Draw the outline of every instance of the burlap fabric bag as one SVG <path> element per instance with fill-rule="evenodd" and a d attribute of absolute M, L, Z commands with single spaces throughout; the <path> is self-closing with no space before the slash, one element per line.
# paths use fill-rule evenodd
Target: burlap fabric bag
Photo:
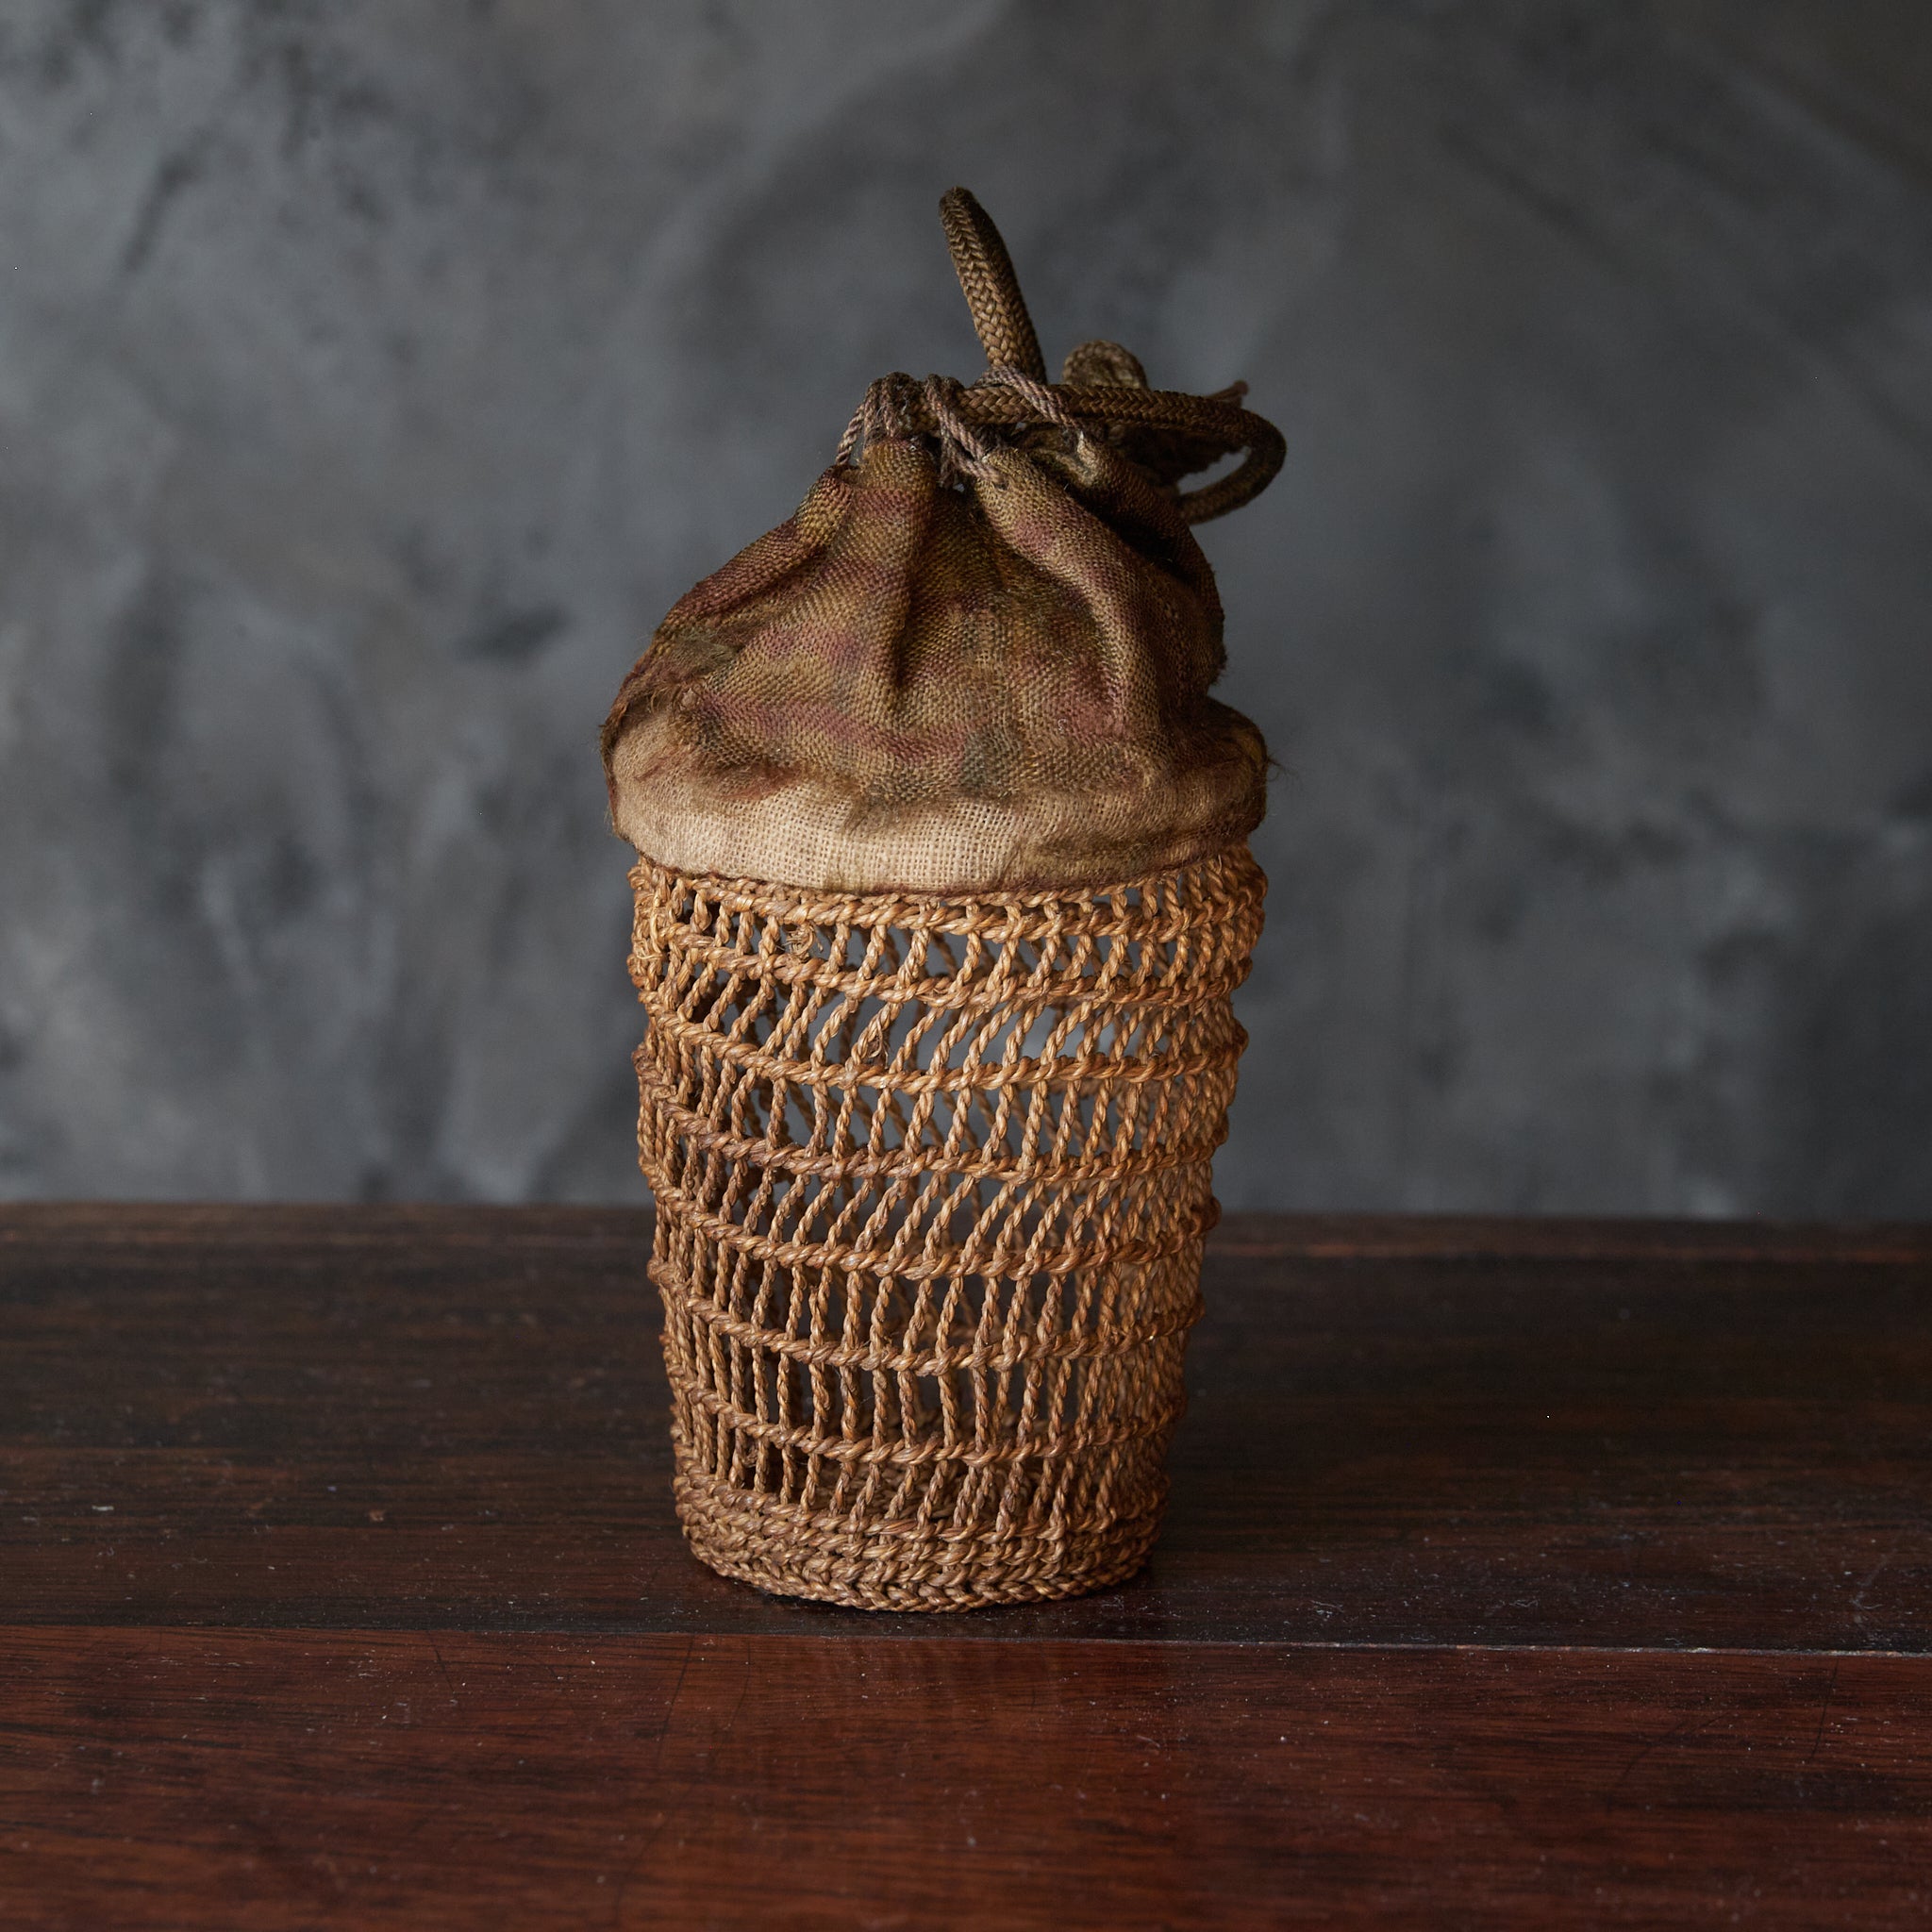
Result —
<path fill-rule="evenodd" d="M 703 1560 L 767 1590 L 879 1608 L 928 1609 L 1074 1594 L 1130 1575 L 1156 1536 L 1205 1236 L 1216 1215 L 1209 1179 L 1244 1039 L 1229 1007 L 1260 925 L 1263 882 L 1244 845 L 1264 807 L 1266 752 L 1253 724 L 1208 695 L 1224 664 L 1220 601 L 1190 525 L 1244 503 L 1280 466 L 1280 437 L 1237 399 L 1158 392 L 1118 345 L 1086 343 L 1051 385 L 1002 242 L 971 195 L 954 190 L 941 215 L 990 368 L 976 383 L 882 378 L 799 510 L 678 603 L 621 690 L 603 736 L 614 824 L 638 850 L 632 972 L 648 1016 L 639 1066 L 641 1161 L 658 1207 L 652 1274 L 664 1299 L 680 1520 Z M 1235 471 L 1191 493 L 1180 479 L 1241 453 Z"/>

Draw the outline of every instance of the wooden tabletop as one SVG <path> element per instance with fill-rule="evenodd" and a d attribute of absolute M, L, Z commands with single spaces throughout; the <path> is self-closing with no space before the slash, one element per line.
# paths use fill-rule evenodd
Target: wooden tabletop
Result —
<path fill-rule="evenodd" d="M 501 1927 L 1913 1926 L 1932 1918 L 1932 1229 L 1235 1218 L 1212 1242 L 1166 1534 L 1142 1578 L 1080 1603 L 938 1618 L 871 1616 L 761 1598 L 692 1562 L 675 1527 L 645 1216 L 610 1209 L 0 1208 L 0 1927 Z"/>

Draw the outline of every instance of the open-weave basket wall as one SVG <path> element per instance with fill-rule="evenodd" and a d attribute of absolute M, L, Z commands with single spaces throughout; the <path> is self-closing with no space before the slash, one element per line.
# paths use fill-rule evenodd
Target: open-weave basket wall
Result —
<path fill-rule="evenodd" d="M 632 973 L 649 1017 L 639 1066 L 641 1161 L 658 1207 L 652 1273 L 664 1299 L 680 1517 L 694 1549 L 712 1567 L 768 1590 L 874 1608 L 937 1609 L 1081 1593 L 1132 1574 L 1153 1543 L 1166 1490 L 1165 1447 L 1181 1411 L 1183 1346 L 1197 1313 L 1201 1244 L 1217 1213 L 1209 1180 L 1244 1038 L 1229 1006 L 1260 927 L 1264 879 L 1243 846 L 1174 871 L 1113 888 L 956 898 L 798 891 L 638 865 Z"/>

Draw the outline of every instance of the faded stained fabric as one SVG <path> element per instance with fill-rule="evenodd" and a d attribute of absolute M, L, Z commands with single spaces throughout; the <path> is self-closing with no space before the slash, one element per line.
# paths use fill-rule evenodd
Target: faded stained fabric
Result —
<path fill-rule="evenodd" d="M 643 857 L 682 872 L 819 889 L 952 892 L 1108 883 L 1190 863 L 1242 841 L 1263 816 L 1267 757 L 1257 728 L 1208 693 L 1225 664 L 1220 598 L 1174 483 L 1173 436 L 1075 422 L 1054 398 L 1104 395 L 1100 388 L 1051 391 L 1037 389 L 1055 419 L 1010 425 L 1005 440 L 961 451 L 946 437 L 891 425 L 820 477 L 795 515 L 743 551 L 674 607 L 620 691 L 603 735 L 613 822 Z M 1125 352 L 1091 343 L 1070 359 L 1069 379 L 1099 372 L 1117 395 L 1154 399 Z M 954 391 L 969 407 L 989 391 Z"/>

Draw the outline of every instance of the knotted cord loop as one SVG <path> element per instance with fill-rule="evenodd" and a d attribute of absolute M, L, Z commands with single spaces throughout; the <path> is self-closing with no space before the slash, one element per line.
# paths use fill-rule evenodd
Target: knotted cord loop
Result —
<path fill-rule="evenodd" d="M 841 466 L 850 463 L 867 443 L 876 441 L 902 439 L 916 432 L 908 420 L 905 392 L 915 387 L 912 378 L 898 371 L 874 380 L 841 438 L 836 459 Z"/>
<path fill-rule="evenodd" d="M 896 371 L 872 384 L 841 438 L 836 458 L 840 465 L 849 464 L 864 445 L 874 441 L 903 439 L 922 433 L 936 437 L 942 483 L 965 476 L 990 481 L 995 474 L 990 461 L 992 442 L 979 432 L 964 402 L 969 392 L 957 379 L 934 375 L 920 381 Z"/>
<path fill-rule="evenodd" d="M 941 196 L 941 215 L 952 258 L 990 368 L 1011 368 L 1035 380 L 1044 382 L 1046 365 L 1008 251 L 999 231 L 970 192 L 958 186 Z"/>
<path fill-rule="evenodd" d="M 967 391 L 955 378 L 929 375 L 921 387 L 922 398 L 934 420 L 939 433 L 941 479 L 948 480 L 959 473 L 986 480 L 994 474 L 989 461 L 991 446 L 987 439 L 977 434 L 962 407 Z"/>
<path fill-rule="evenodd" d="M 988 479 L 993 443 L 1039 424 L 1051 424 L 1075 436 L 1099 435 L 1145 470 L 1190 524 L 1208 521 L 1246 504 L 1275 476 L 1285 458 L 1285 441 L 1275 426 L 1241 406 L 1244 383 L 1208 396 L 1147 388 L 1136 358 L 1114 343 L 1091 341 L 1070 355 L 1062 383 L 1048 383 L 1036 335 L 1004 243 L 987 214 L 966 191 L 955 188 L 941 202 L 949 245 L 990 368 L 970 389 L 950 378 L 930 376 L 922 383 L 897 372 L 874 383 L 841 440 L 837 461 L 849 464 L 869 441 L 925 435 L 936 439 L 942 476 Z M 1177 482 L 1237 453 L 1245 458 L 1233 472 L 1200 489 L 1183 492 Z"/>
<path fill-rule="evenodd" d="M 921 385 L 901 374 L 874 383 L 839 444 L 839 461 L 849 462 L 870 441 L 924 435 L 940 440 L 942 463 L 958 474 L 981 476 L 993 440 L 977 433 L 988 429 L 1014 432 L 1043 422 L 1081 434 L 1102 433 L 1138 458 L 1137 439 L 1160 445 L 1163 461 L 1143 463 L 1174 496 L 1182 519 L 1194 525 L 1226 513 L 1248 502 L 1272 481 L 1285 460 L 1286 443 L 1274 425 L 1240 406 L 1235 393 L 1210 396 L 1106 385 L 1090 388 L 1041 383 L 1004 370 L 991 373 L 968 388 L 937 376 Z M 1245 460 L 1232 473 L 1198 490 L 1179 491 L 1172 478 L 1206 469 L 1225 456 L 1245 452 Z"/>

